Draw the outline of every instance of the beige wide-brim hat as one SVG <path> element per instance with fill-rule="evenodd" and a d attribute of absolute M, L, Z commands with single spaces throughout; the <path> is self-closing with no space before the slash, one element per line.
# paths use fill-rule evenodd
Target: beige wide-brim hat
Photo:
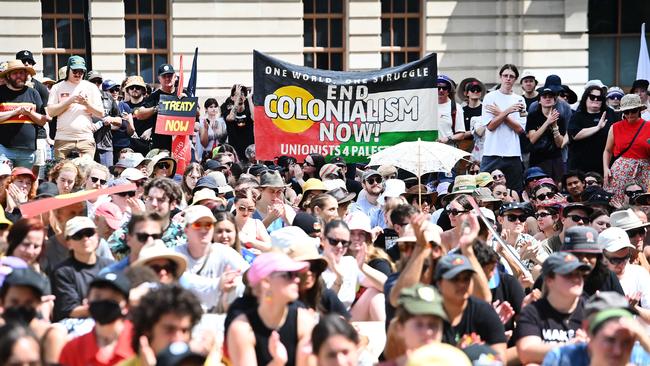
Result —
<path fill-rule="evenodd" d="M 135 266 L 139 266 L 147 265 L 148 262 L 160 259 L 166 259 L 176 263 L 177 267 L 176 269 L 175 278 L 179 278 L 185 271 L 187 267 L 187 259 L 181 254 L 174 251 L 173 249 L 167 248 L 162 240 L 156 240 L 150 245 L 146 245 L 141 250 L 138 259 L 130 265 Z"/>
<path fill-rule="evenodd" d="M 612 227 L 617 227 L 627 231 L 639 228 L 650 226 L 650 223 L 643 223 L 632 209 L 628 209 L 620 211 L 613 212 L 610 216 L 610 223 Z"/>
<path fill-rule="evenodd" d="M 617 110 L 618 112 L 622 112 L 635 109 L 644 110 L 648 107 L 641 102 L 640 96 L 633 94 L 628 94 L 623 96 L 621 100 L 619 108 Z"/>
<path fill-rule="evenodd" d="M 465 94 L 465 90 L 468 84 L 477 85 L 481 88 L 481 100 L 483 99 L 486 93 L 486 88 L 484 84 L 479 80 L 475 78 L 471 77 L 462 80 L 458 86 L 456 94 L 458 100 L 463 101 L 467 99 L 467 97 Z"/>
<path fill-rule="evenodd" d="M 8 61 L 6 65 L 6 69 L 2 70 L 0 73 L 0 78 L 3 78 L 10 73 L 14 71 L 20 70 L 24 70 L 32 76 L 36 74 L 35 70 L 30 66 L 26 66 L 19 60 L 10 60 L 12 61 Z"/>
<path fill-rule="evenodd" d="M 146 84 L 144 80 L 141 76 L 132 76 L 128 77 L 124 87 L 125 90 L 131 86 L 139 86 L 145 89 L 146 89 Z"/>

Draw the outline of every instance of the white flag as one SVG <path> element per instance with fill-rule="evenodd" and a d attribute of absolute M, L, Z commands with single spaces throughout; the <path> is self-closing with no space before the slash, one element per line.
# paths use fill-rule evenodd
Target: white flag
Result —
<path fill-rule="evenodd" d="M 643 23 L 641 28 L 640 47 L 638 62 L 636 78 L 637 80 L 640 79 L 650 80 L 650 58 L 648 54 L 648 48 L 646 43 L 645 32 L 645 23 Z"/>

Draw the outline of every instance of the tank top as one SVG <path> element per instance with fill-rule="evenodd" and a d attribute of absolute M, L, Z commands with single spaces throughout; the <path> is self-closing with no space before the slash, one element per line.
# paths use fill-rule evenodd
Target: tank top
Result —
<path fill-rule="evenodd" d="M 273 360 L 268 350 L 268 343 L 273 329 L 268 329 L 259 316 L 257 311 L 257 307 L 246 312 L 247 319 L 253 330 L 255 338 L 255 348 L 257 365 L 266 365 Z M 287 350 L 288 358 L 287 366 L 291 366 L 295 365 L 296 357 L 296 352 L 298 340 L 297 319 L 297 314 L 298 308 L 294 303 L 289 306 L 288 313 L 284 323 L 278 331 L 282 343 Z"/>
<path fill-rule="evenodd" d="M 614 156 L 618 156 L 623 150 L 627 148 L 643 122 L 643 119 L 639 119 L 633 124 L 632 124 L 624 120 L 618 122 L 613 125 L 613 129 L 614 145 L 613 150 Z M 650 144 L 648 144 L 648 139 L 650 139 L 650 123 L 645 123 L 642 129 L 639 133 L 633 144 L 629 150 L 622 157 L 636 159 L 646 159 L 650 158 Z"/>

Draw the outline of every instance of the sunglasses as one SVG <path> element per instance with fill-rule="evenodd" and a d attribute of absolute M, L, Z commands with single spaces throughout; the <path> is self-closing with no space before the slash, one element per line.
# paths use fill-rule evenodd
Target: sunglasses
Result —
<path fill-rule="evenodd" d="M 482 91 L 481 87 L 479 86 L 474 85 L 467 88 L 468 93 L 469 92 L 473 92 L 478 93 Z"/>
<path fill-rule="evenodd" d="M 208 230 L 214 227 L 214 223 L 210 222 L 202 222 L 204 223 L 199 222 L 195 222 L 190 225 L 192 229 L 196 230 L 203 229 L 208 229 Z"/>
<path fill-rule="evenodd" d="M 170 264 L 162 265 L 149 265 L 149 266 L 154 272 L 159 273 L 163 271 L 161 270 L 164 270 L 168 273 L 175 273 L 176 271 L 176 264 L 174 263 L 168 263 Z"/>
<path fill-rule="evenodd" d="M 134 183 L 135 183 L 137 187 L 142 187 L 146 182 L 146 178 L 143 179 L 134 181 L 131 182 Z"/>
<path fill-rule="evenodd" d="M 559 97 L 566 98 L 568 97 L 568 94 L 564 92 L 560 92 L 558 95 Z"/>
<path fill-rule="evenodd" d="M 499 179 L 503 178 L 504 176 L 504 174 L 496 174 L 491 177 L 496 180 Z"/>
<path fill-rule="evenodd" d="M 520 223 L 524 223 L 528 217 L 527 215 L 523 214 L 520 215 L 510 214 L 505 215 L 505 216 L 509 222 L 514 222 L 519 221 Z"/>
<path fill-rule="evenodd" d="M 594 101 L 603 101 L 603 97 L 599 95 L 597 95 L 589 94 L 588 97 L 589 100 Z"/>
<path fill-rule="evenodd" d="M 387 175 L 386 179 L 396 179 L 397 177 L 397 175 L 395 174 L 393 174 L 388 176 Z"/>
<path fill-rule="evenodd" d="M 273 275 L 277 276 L 275 277 L 281 278 L 287 281 L 293 282 L 296 278 L 298 278 L 300 274 L 299 272 L 289 271 L 278 271 L 280 272 L 274 272 Z"/>
<path fill-rule="evenodd" d="M 627 114 L 635 114 L 641 111 L 638 109 L 630 109 L 632 110 L 627 110 L 622 112 L 622 114 L 626 115 Z"/>
<path fill-rule="evenodd" d="M 344 247 L 342 248 L 346 248 L 350 246 L 350 241 L 341 240 L 328 237 L 326 237 L 330 245 L 334 246 L 338 246 L 338 244 L 340 244 Z"/>
<path fill-rule="evenodd" d="M 534 216 L 536 219 L 543 218 L 553 215 L 551 213 L 547 212 L 539 212 L 534 215 Z"/>
<path fill-rule="evenodd" d="M 94 236 L 96 232 L 95 229 L 89 228 L 88 229 L 84 229 L 70 236 L 71 239 L 76 240 L 80 240 Z"/>
<path fill-rule="evenodd" d="M 90 177 L 90 181 L 91 179 L 92 183 L 95 183 L 100 182 L 101 185 L 103 185 L 107 183 L 107 180 L 101 179 L 97 177 Z"/>
<path fill-rule="evenodd" d="M 94 79 L 91 81 L 93 84 L 100 85 L 104 82 L 100 79 Z"/>
<path fill-rule="evenodd" d="M 613 265 L 619 265 L 623 263 L 628 262 L 631 257 L 631 255 L 629 254 L 623 257 L 613 257 L 605 256 L 608 261 Z"/>
<path fill-rule="evenodd" d="M 144 243 L 151 237 L 152 238 L 155 240 L 157 240 L 162 238 L 162 233 L 151 234 L 147 233 L 136 233 L 135 236 L 139 242 Z"/>
<path fill-rule="evenodd" d="M 380 184 L 383 182 L 383 178 L 381 177 L 371 177 L 367 179 L 366 178 L 366 182 L 370 185 L 376 184 Z"/>
<path fill-rule="evenodd" d="M 447 212 L 451 215 L 453 216 L 457 216 L 470 212 L 470 210 L 459 210 L 455 208 L 447 208 Z"/>
<path fill-rule="evenodd" d="M 306 161 L 302 164 L 305 166 L 315 167 L 315 165 Z"/>
<path fill-rule="evenodd" d="M 584 224 L 588 224 L 590 221 L 588 217 L 584 217 L 579 215 L 568 215 L 567 217 L 569 218 L 576 223 L 580 222 L 581 220 Z"/>
<path fill-rule="evenodd" d="M 250 207 L 240 206 L 239 205 L 238 210 L 242 212 L 247 212 L 247 211 L 251 213 L 255 212 L 255 207 Z"/>
<path fill-rule="evenodd" d="M 598 181 L 594 179 L 595 180 L 590 179 L 586 179 L 588 180 L 585 180 L 585 184 L 588 186 L 594 185 L 598 185 Z"/>
<path fill-rule="evenodd" d="M 71 73 L 77 75 L 83 75 L 85 72 L 85 70 L 77 69 L 79 70 L 71 70 Z M 101 81 L 98 83 L 101 84 Z"/>
<path fill-rule="evenodd" d="M 613 95 L 606 98 L 609 98 L 607 99 L 617 100 L 621 100 L 622 96 L 618 95 Z"/>
<path fill-rule="evenodd" d="M 139 86 L 128 86 L 130 87 L 126 88 L 127 91 L 134 90 L 142 90 L 144 91 L 145 89 Z"/>
<path fill-rule="evenodd" d="M 169 169 L 170 167 L 170 163 L 164 162 L 160 162 L 155 165 L 155 168 L 160 169 Z"/>
<path fill-rule="evenodd" d="M 540 201 L 542 201 L 547 199 L 551 199 L 556 195 L 552 192 L 546 192 L 548 193 L 543 193 L 536 196 L 536 199 Z"/>
<path fill-rule="evenodd" d="M 470 169 L 469 174 L 474 175 L 476 175 L 480 173 L 480 170 L 476 169 L 478 170 L 471 170 Z"/>
<path fill-rule="evenodd" d="M 123 192 L 117 193 L 118 196 L 123 197 L 135 197 L 136 193 L 135 191 L 126 191 L 128 192 Z"/>
<path fill-rule="evenodd" d="M 635 190 L 633 191 L 625 191 L 626 196 L 629 196 L 627 197 L 632 198 L 636 196 L 637 195 L 642 194 L 645 192 L 642 190 Z"/>
<path fill-rule="evenodd" d="M 638 236 L 645 236 L 647 233 L 647 229 L 645 228 L 637 228 L 635 229 L 627 230 L 628 237 L 632 238 Z"/>
<path fill-rule="evenodd" d="M 108 90 L 112 93 L 116 93 L 120 91 L 120 88 L 119 87 L 115 87 Z"/>
<path fill-rule="evenodd" d="M 439 91 L 448 91 L 450 90 L 449 86 L 445 85 L 438 85 L 437 88 Z"/>

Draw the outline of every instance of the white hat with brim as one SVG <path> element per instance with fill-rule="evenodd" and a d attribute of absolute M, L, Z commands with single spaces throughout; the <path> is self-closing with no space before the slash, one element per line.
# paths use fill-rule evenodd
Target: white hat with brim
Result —
<path fill-rule="evenodd" d="M 152 244 L 144 246 L 141 250 L 138 259 L 130 265 L 135 266 L 146 266 L 148 262 L 160 259 L 166 259 L 176 263 L 177 266 L 175 276 L 177 279 L 184 273 L 187 267 L 187 259 L 181 254 L 174 251 L 173 249 L 167 248 L 162 240 L 155 240 Z"/>
<path fill-rule="evenodd" d="M 213 224 L 216 220 L 211 210 L 207 206 L 199 205 L 194 205 L 187 207 L 184 211 L 185 222 L 189 225 L 203 218 L 209 218 Z"/>
<path fill-rule="evenodd" d="M 84 229 L 93 228 L 91 229 L 96 229 L 96 225 L 90 218 L 83 216 L 77 216 L 67 221 L 65 228 L 65 236 L 68 237 L 72 236 L 80 231 Z"/>
<path fill-rule="evenodd" d="M 121 172 L 120 177 L 120 178 L 124 178 L 130 181 L 138 181 L 142 179 L 146 179 L 147 178 L 144 173 L 140 170 L 135 168 L 127 168 Z"/>
<path fill-rule="evenodd" d="M 597 240 L 599 245 L 604 248 L 605 251 L 612 253 L 620 250 L 625 248 L 636 249 L 631 243 L 626 231 L 618 227 L 611 227 L 602 231 L 598 236 Z"/>
<path fill-rule="evenodd" d="M 617 110 L 618 112 L 622 112 L 630 110 L 637 109 L 640 111 L 644 110 L 648 107 L 644 104 L 643 104 L 639 96 L 635 94 L 628 94 L 623 96 L 621 100 L 619 108 Z"/>
<path fill-rule="evenodd" d="M 4 78 L 5 77 L 10 73 L 14 71 L 21 70 L 23 70 L 32 76 L 36 74 L 35 70 L 30 66 L 25 66 L 22 61 L 18 60 L 12 60 L 7 62 L 7 66 L 6 69 L 2 70 L 2 72 L 0 72 L 0 78 Z"/>
<path fill-rule="evenodd" d="M 631 230 L 644 227 L 650 226 L 650 223 L 643 223 L 632 209 L 626 209 L 628 210 L 614 211 L 610 216 L 610 223 L 612 227 L 616 227 L 625 230 Z"/>
<path fill-rule="evenodd" d="M 166 162 L 170 164 L 170 169 L 168 169 L 168 173 L 167 178 L 173 178 L 176 173 L 177 165 L 176 161 L 166 153 L 162 153 L 155 156 L 151 161 L 149 167 L 150 174 L 153 174 L 156 165 L 161 162 Z"/>
<path fill-rule="evenodd" d="M 213 190 L 209 188 L 204 188 L 194 193 L 191 205 L 195 205 L 205 200 L 211 200 L 216 201 L 218 198 Z"/>

